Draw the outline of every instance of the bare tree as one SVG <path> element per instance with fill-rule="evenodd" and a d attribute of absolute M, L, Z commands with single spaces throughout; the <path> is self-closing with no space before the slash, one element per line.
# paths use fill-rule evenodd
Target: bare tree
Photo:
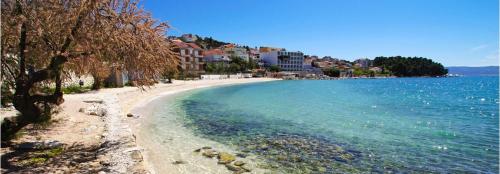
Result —
<path fill-rule="evenodd" d="M 168 28 L 167 24 L 152 19 L 151 15 L 138 6 L 138 1 L 134 0 L 6 0 L 1 2 L 1 17 L 2 23 L 1 30 L 1 44 L 2 82 L 11 86 L 15 91 L 13 101 L 14 106 L 22 114 L 15 118 L 4 120 L 1 126 L 2 136 L 2 142 L 10 139 L 12 135 L 28 124 L 48 120 L 52 107 L 63 103 L 62 82 L 66 77 L 63 72 L 72 71 L 80 73 L 88 73 L 104 67 L 118 66 L 131 73 L 141 74 L 141 78 L 135 82 L 139 85 L 149 85 L 167 69 L 174 70 L 178 63 L 175 55 L 171 50 L 164 34 Z M 36 88 L 42 83 L 55 83 L 55 89 L 54 93 L 44 93 Z M 88 62 L 78 67 L 74 65 L 80 62 Z"/>

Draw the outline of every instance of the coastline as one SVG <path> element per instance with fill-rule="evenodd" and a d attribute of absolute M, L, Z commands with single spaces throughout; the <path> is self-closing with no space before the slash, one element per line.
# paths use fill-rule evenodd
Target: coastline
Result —
<path fill-rule="evenodd" d="M 206 146 L 212 147 L 215 149 L 233 153 L 237 153 L 232 149 L 216 142 L 201 138 L 196 136 L 190 131 L 178 124 L 172 123 L 168 123 L 172 130 L 176 131 L 175 139 L 171 137 L 167 139 L 175 143 L 177 148 L 170 148 L 170 151 L 155 160 L 150 154 L 158 154 L 157 150 L 161 152 L 160 146 L 148 144 L 151 140 L 145 135 L 140 133 L 142 126 L 144 126 L 144 119 L 151 116 L 154 102 L 171 97 L 177 94 L 197 89 L 221 86 L 273 81 L 278 80 L 270 78 L 250 78 L 248 79 L 203 80 L 195 81 L 175 81 L 171 84 L 162 84 L 162 86 L 156 87 L 143 92 L 137 91 L 133 92 L 119 93 L 120 102 L 125 113 L 131 113 L 137 117 L 127 120 L 128 124 L 132 127 L 132 132 L 137 144 L 137 148 L 140 149 L 144 158 L 144 166 L 147 171 L 151 173 L 156 173 L 156 168 L 162 168 L 159 172 L 164 171 L 183 173 L 199 172 L 200 169 L 207 173 L 232 173 L 225 168 L 224 165 L 217 164 L 216 160 L 206 158 L 200 155 L 193 155 L 193 150 Z M 161 164 L 154 165 L 154 161 L 162 161 Z M 184 164 L 174 164 L 181 161 Z M 190 157 L 194 159 L 185 159 Z M 250 163 L 246 159 L 245 162 Z M 183 150 L 178 149 L 183 148 Z"/>
<path fill-rule="evenodd" d="M 13 166 L 2 166 L 1 173 L 66 173 L 70 172 L 115 173 L 156 173 L 149 165 L 148 157 L 144 153 L 145 149 L 137 141 L 137 132 L 135 128 L 145 115 L 138 117 L 126 117 L 133 109 L 145 106 L 156 99 L 190 90 L 216 86 L 270 81 L 279 80 L 268 78 L 249 78 L 247 79 L 205 80 L 191 81 L 175 81 L 170 84 L 159 84 L 141 89 L 137 87 L 109 88 L 78 94 L 70 94 L 64 95 L 65 102 L 61 105 L 58 113 L 53 115 L 48 127 L 30 126 L 23 130 L 23 136 L 13 141 L 13 147 L 2 147 L 1 152 L 3 162 L 11 161 Z M 47 144 L 49 141 L 54 147 L 64 149 L 55 157 L 46 158 L 43 162 L 32 161 L 39 158 L 26 158 L 32 150 L 41 151 L 31 146 L 35 144 Z M 12 108 L 2 109 L 2 115 L 16 115 L 17 111 Z M 29 149 L 19 148 L 24 144 L 30 146 Z"/>

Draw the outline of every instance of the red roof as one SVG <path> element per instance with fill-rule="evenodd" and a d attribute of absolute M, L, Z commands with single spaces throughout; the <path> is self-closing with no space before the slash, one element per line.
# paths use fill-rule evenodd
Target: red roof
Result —
<path fill-rule="evenodd" d="M 175 39 L 177 40 L 172 40 L 172 41 L 177 47 L 182 48 L 187 48 L 200 49 L 201 51 L 201 48 L 197 45 L 193 43 L 186 43 L 180 40 L 179 40 Z"/>
<path fill-rule="evenodd" d="M 201 49 L 199 46 L 193 43 L 187 43 L 188 45 L 195 49 Z"/>
<path fill-rule="evenodd" d="M 217 55 L 224 55 L 224 51 L 223 51 L 220 49 L 211 49 L 213 50 L 208 50 L 204 52 L 204 56 Z"/>

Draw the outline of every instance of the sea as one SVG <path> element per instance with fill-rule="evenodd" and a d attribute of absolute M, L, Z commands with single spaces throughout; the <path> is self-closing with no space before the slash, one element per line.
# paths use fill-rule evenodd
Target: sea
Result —
<path fill-rule="evenodd" d="M 242 153 L 257 156 L 261 163 L 260 167 L 282 173 L 499 173 L 499 77 L 456 77 L 454 78 L 397 78 L 375 79 L 319 80 L 287 80 L 199 89 L 185 92 L 159 105 L 161 112 L 155 112 L 151 117 L 161 122 L 162 114 L 167 113 L 179 115 L 183 127 L 190 130 L 196 135 L 228 146 Z M 161 131 L 157 131 L 157 136 L 161 137 Z"/>

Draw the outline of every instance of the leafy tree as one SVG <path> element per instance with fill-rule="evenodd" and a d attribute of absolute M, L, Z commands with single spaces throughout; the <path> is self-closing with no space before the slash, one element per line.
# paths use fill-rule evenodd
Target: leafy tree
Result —
<path fill-rule="evenodd" d="M 340 75 L 340 71 L 334 67 L 331 68 L 323 70 L 323 73 L 328 76 L 333 77 L 339 77 Z"/>
<path fill-rule="evenodd" d="M 260 68 L 256 60 L 251 59 L 248 63 L 248 69 L 253 70 L 251 69 L 256 69 Z"/>
<path fill-rule="evenodd" d="M 355 68 L 357 69 L 354 69 L 353 74 L 355 76 L 366 76 L 373 77 L 375 76 L 375 72 L 373 71 L 359 68 Z"/>
<path fill-rule="evenodd" d="M 280 67 L 276 65 L 273 65 L 269 67 L 269 71 L 272 72 L 280 72 L 281 70 L 281 68 Z"/>
<path fill-rule="evenodd" d="M 441 76 L 447 74 L 448 70 L 444 68 L 442 64 L 435 62 L 430 59 L 421 57 L 406 57 L 397 56 L 393 57 L 376 57 L 373 62 L 375 66 L 383 67 L 385 72 L 385 70 L 391 71 L 395 76 L 402 77 L 427 76 Z"/>
<path fill-rule="evenodd" d="M 215 48 L 228 44 L 228 43 L 216 40 L 211 37 L 207 37 L 201 38 L 203 37 L 198 37 L 198 39 L 194 42 L 198 45 L 206 49 L 210 49 Z"/>
<path fill-rule="evenodd" d="M 230 63 L 229 67 L 228 72 L 233 73 L 235 73 L 240 72 L 241 68 L 241 66 L 239 64 L 235 63 Z"/>
<path fill-rule="evenodd" d="M 209 73 L 214 73 L 216 71 L 216 67 L 215 63 L 207 63 L 206 66 L 205 71 Z"/>
<path fill-rule="evenodd" d="M 237 72 L 244 72 L 248 70 L 249 69 L 248 62 L 239 57 L 235 56 L 230 56 L 231 62 L 230 60 L 230 64 L 234 64 L 238 65 L 239 68 L 238 68 Z"/>
<path fill-rule="evenodd" d="M 166 68 L 175 69 L 178 63 L 175 54 L 171 51 L 170 46 L 164 35 L 168 25 L 155 20 L 139 6 L 137 0 L 92 0 L 84 1 L 62 0 L 12 0 L 1 2 L 1 45 L 2 81 L 6 81 L 15 92 L 13 98 L 14 107 L 22 114 L 17 117 L 5 119 L 1 126 L 1 141 L 7 141 L 20 129 L 29 124 L 48 120 L 54 106 L 64 103 L 62 87 L 62 81 L 66 78 L 65 73 L 70 72 L 86 74 L 92 71 L 92 64 L 106 69 L 117 67 L 137 75 L 136 84 L 141 85 L 149 85 L 154 82 L 154 78 L 160 76 Z M 40 87 L 42 83 L 55 83 L 55 90 L 50 93 L 42 92 Z M 89 62 L 77 69 L 76 63 Z M 102 69 L 96 69 L 99 73 Z"/>

